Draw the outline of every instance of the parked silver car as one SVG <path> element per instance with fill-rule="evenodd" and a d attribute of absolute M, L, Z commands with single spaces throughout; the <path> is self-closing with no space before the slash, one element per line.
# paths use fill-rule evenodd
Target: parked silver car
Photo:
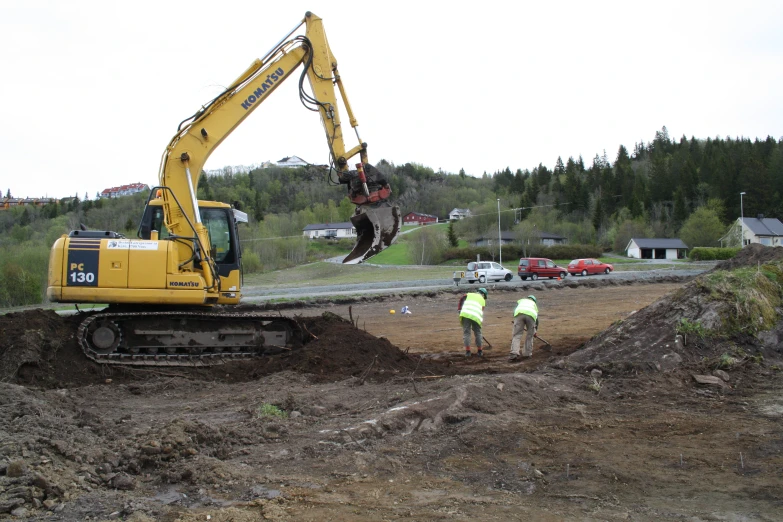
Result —
<path fill-rule="evenodd" d="M 511 281 L 513 277 L 513 273 L 499 264 L 494 262 L 474 262 L 468 263 L 465 277 L 470 284 L 475 282 L 484 283 L 488 281 Z"/>

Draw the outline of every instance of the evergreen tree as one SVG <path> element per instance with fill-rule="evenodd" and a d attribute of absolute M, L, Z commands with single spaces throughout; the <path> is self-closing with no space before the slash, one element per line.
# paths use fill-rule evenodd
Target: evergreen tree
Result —
<path fill-rule="evenodd" d="M 212 191 L 210 186 L 209 177 L 205 172 L 199 178 L 197 190 L 199 199 L 212 201 L 214 199 Z"/>
<path fill-rule="evenodd" d="M 653 151 L 650 172 L 650 187 L 651 197 L 653 202 L 659 202 L 671 200 L 673 189 L 669 174 L 667 157 L 662 152 Z"/>
<path fill-rule="evenodd" d="M 674 211 L 673 216 L 675 228 L 679 228 L 687 218 L 688 214 L 685 199 L 683 187 L 678 187 L 674 195 Z"/>
<path fill-rule="evenodd" d="M 253 216 L 255 220 L 261 222 L 264 218 L 264 205 L 261 196 L 261 192 L 255 192 L 254 209 Z"/>
<path fill-rule="evenodd" d="M 598 233 L 602 228 L 604 218 L 604 214 L 602 206 L 601 197 L 597 198 L 593 214 L 592 223 L 594 228 Z"/>
<path fill-rule="evenodd" d="M 458 238 L 454 229 L 454 225 L 453 221 L 449 223 L 447 234 L 447 239 L 451 247 L 458 247 Z"/>

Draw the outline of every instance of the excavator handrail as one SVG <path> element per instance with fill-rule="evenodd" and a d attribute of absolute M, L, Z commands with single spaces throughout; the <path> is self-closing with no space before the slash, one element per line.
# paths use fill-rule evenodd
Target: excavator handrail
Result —
<path fill-rule="evenodd" d="M 154 186 L 150 191 L 149 195 L 145 204 L 145 209 L 151 201 L 161 196 L 156 195 L 158 191 L 169 191 L 174 200 L 187 222 L 193 232 L 194 236 L 190 237 L 179 234 L 171 234 L 169 238 L 176 241 L 181 239 L 195 241 L 202 253 L 202 257 L 201 262 L 205 262 L 208 265 L 218 290 L 220 290 L 220 280 L 211 255 L 204 247 L 194 225 L 187 214 L 182 207 L 175 193 L 170 187 L 164 186 Z M 137 236 L 141 238 L 141 222 L 137 230 Z M 192 258 L 180 263 L 180 267 L 192 260 Z M 195 257 L 195 247 L 193 250 Z"/>

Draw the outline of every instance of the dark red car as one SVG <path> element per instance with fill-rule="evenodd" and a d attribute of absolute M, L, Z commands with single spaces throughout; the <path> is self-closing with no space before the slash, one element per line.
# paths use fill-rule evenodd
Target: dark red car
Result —
<path fill-rule="evenodd" d="M 549 259 L 543 258 L 521 258 L 518 267 L 518 275 L 523 280 L 527 280 L 528 276 L 532 280 L 536 280 L 540 277 L 542 278 L 546 277 L 551 279 L 558 278 L 565 278 L 567 274 L 566 268 L 557 265 Z"/>
<path fill-rule="evenodd" d="M 580 275 L 584 276 L 602 273 L 609 274 L 613 269 L 613 265 L 601 262 L 602 261 L 592 258 L 586 258 L 584 259 L 576 259 L 571 261 L 568 266 L 568 272 L 572 275 Z"/>

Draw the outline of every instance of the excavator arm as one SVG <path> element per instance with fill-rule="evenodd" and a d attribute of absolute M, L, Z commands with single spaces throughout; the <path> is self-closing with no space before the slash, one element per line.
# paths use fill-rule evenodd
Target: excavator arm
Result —
<path fill-rule="evenodd" d="M 166 225 L 173 236 L 192 237 L 195 230 L 196 253 L 186 244 L 180 245 L 180 258 L 183 263 L 193 258 L 204 268 L 211 265 L 208 233 L 201 222 L 196 195 L 199 177 L 208 158 L 214 149 L 259 106 L 266 101 L 276 88 L 295 73 L 299 66 L 304 67 L 299 79 L 300 98 L 307 108 L 318 112 L 324 127 L 332 164 L 339 183 L 348 185 L 349 198 L 357 205 L 356 215 L 351 219 L 357 231 L 357 245 L 344 262 L 359 263 L 390 245 L 398 234 L 401 220 L 398 208 L 390 206 L 387 201 L 391 193 L 390 187 L 377 170 L 368 163 L 367 146 L 359 137 L 357 120 L 354 116 L 320 18 L 308 12 L 303 20 L 264 57 L 256 60 L 223 92 L 182 123 L 163 154 L 159 172 L 163 203 Z M 358 142 L 347 150 L 337 99 L 338 91 Z M 203 269 L 206 286 L 211 287 L 215 282 L 214 269 Z M 303 84 L 305 76 L 309 82 L 313 95 L 305 92 Z M 306 28 L 305 35 L 291 37 L 303 24 Z M 357 156 L 356 170 L 350 170 L 350 160 Z"/>

